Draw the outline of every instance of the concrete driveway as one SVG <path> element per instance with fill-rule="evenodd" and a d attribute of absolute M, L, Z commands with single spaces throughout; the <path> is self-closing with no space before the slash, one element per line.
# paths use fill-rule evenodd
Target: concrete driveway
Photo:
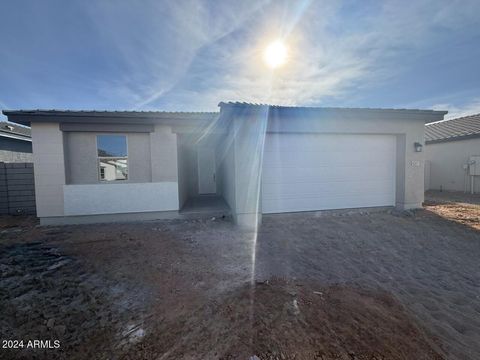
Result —
<path fill-rule="evenodd" d="M 30 219 L 2 219 L 1 263 L 18 265 L 10 276 L 1 281 L 4 297 L 0 297 L 0 305 L 16 316 L 9 321 L 7 316 L 2 325 L 13 336 L 21 336 L 23 332 L 31 332 L 40 321 L 48 328 L 48 315 L 56 320 L 49 325 L 60 324 L 67 328 L 80 328 L 84 333 L 97 331 L 99 319 L 123 328 L 128 341 L 140 341 L 150 321 L 165 322 L 190 313 L 224 293 L 253 280 L 262 281 L 274 277 L 326 286 L 338 284 L 391 293 L 417 321 L 418 325 L 439 345 L 438 351 L 449 359 L 480 359 L 480 232 L 473 227 L 445 218 L 435 212 L 437 204 L 430 204 L 427 209 L 412 213 L 351 211 L 289 214 L 264 216 L 262 226 L 257 234 L 238 231 L 229 221 L 221 219 L 40 228 Z M 95 297 L 95 320 L 71 318 L 71 298 L 75 298 L 75 311 L 88 315 Z M 35 272 L 37 277 L 50 281 L 48 290 L 25 280 L 25 273 Z M 26 311 L 24 322 L 18 309 L 40 307 L 37 318 Z M 52 258 L 52 252 L 59 256 L 58 260 L 33 262 L 28 259 L 43 259 L 45 251 Z M 37 291 L 34 304 L 27 294 Z M 52 267 L 57 274 L 52 278 Z"/>

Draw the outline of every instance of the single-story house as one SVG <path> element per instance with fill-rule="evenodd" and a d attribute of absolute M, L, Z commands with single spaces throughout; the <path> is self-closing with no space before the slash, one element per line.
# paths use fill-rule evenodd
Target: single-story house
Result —
<path fill-rule="evenodd" d="M 435 190 L 460 191 L 480 193 L 480 114 L 469 116 L 427 124 L 425 128 L 425 157 L 426 161 L 425 168 L 425 188 Z"/>
<path fill-rule="evenodd" d="M 32 162 L 32 145 L 30 129 L 10 122 L 0 121 L 0 162 L 10 163 L 27 162 Z"/>
<path fill-rule="evenodd" d="M 35 110 L 3 111 L 10 121 L 32 127 L 37 209 L 42 224 L 51 224 L 179 217 L 190 200 L 205 197 L 216 197 L 225 202 L 237 223 L 248 226 L 258 223 L 261 214 L 353 208 L 394 206 L 400 209 L 421 208 L 424 197 L 423 143 L 425 123 L 441 120 L 447 112 L 428 110 L 291 107 L 228 102 L 219 104 L 219 113 L 205 113 L 110 111 L 52 111 Z"/>

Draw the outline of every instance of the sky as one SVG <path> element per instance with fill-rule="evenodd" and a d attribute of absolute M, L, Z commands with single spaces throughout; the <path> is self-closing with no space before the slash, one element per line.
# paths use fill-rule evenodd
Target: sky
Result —
<path fill-rule="evenodd" d="M 284 1 L 246 0 L 238 1 L 175 0 L 169 1 L 85 0 L 2 0 L 0 4 L 0 109 L 25 109 L 217 111 L 219 101 L 241 101 L 282 105 L 391 108 L 414 108 L 448 110 L 447 119 L 480 112 L 480 0 L 388 0 L 338 1 L 306 0 Z M 265 47 L 280 39 L 289 51 L 286 65 L 276 69 L 268 68 L 262 58 Z"/>

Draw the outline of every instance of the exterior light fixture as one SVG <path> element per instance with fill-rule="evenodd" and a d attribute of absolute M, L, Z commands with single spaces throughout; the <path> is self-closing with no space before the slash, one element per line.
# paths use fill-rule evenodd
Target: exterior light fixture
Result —
<path fill-rule="evenodd" d="M 417 142 L 414 143 L 415 152 L 422 152 L 423 148 L 423 145 L 421 143 Z"/>

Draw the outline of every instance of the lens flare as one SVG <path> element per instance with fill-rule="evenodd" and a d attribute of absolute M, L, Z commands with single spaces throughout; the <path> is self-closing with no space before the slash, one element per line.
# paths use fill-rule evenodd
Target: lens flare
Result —
<path fill-rule="evenodd" d="M 264 60 L 267 65 L 268 66 L 273 69 L 277 68 L 285 64 L 287 60 L 288 56 L 288 52 L 286 47 L 282 41 L 276 40 L 267 46 L 264 52 Z"/>

